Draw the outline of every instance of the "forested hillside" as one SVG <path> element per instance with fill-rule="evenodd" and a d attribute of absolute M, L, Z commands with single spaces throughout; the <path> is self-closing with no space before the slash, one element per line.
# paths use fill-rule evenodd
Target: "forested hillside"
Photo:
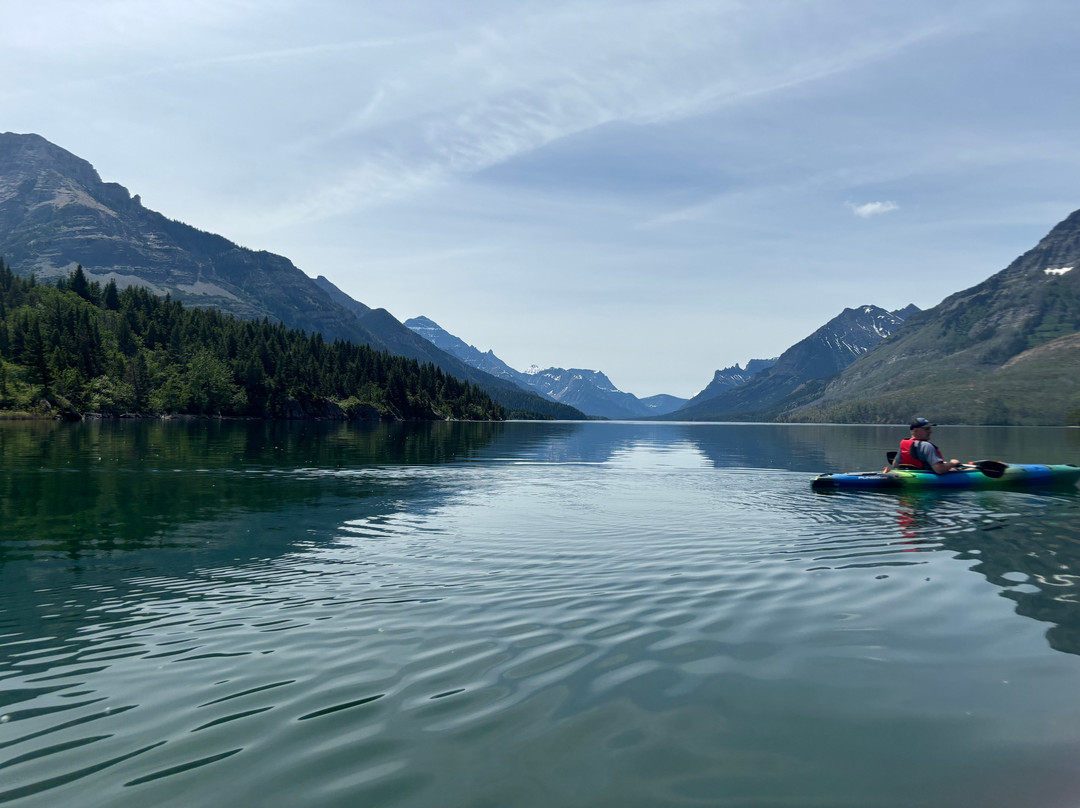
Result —
<path fill-rule="evenodd" d="M 40 411 L 51 408 L 75 418 L 79 413 L 224 415 L 278 418 L 357 418 L 501 420 L 510 414 L 477 387 L 453 378 L 434 366 L 339 340 L 329 344 L 323 337 L 275 324 L 238 319 L 212 309 L 190 309 L 168 297 L 158 298 L 139 285 L 119 290 L 114 283 L 89 282 L 80 268 L 54 286 L 15 276 L 0 258 L 0 411 Z"/>

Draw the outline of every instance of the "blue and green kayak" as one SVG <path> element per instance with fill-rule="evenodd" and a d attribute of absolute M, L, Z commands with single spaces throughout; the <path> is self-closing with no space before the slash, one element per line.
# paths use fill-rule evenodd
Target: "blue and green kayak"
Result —
<path fill-rule="evenodd" d="M 859 472 L 824 474 L 812 479 L 812 488 L 902 489 L 994 489 L 998 488 L 1064 486 L 1075 485 L 1080 478 L 1080 466 L 1072 464 L 1040 465 L 1034 464 L 1008 464 L 995 461 L 977 461 L 964 468 L 939 475 L 930 471 L 912 470 L 890 470 L 878 472 Z"/>

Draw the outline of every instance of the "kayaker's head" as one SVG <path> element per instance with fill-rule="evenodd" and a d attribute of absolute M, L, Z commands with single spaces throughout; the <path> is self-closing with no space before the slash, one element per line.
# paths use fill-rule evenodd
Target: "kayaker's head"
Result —
<path fill-rule="evenodd" d="M 927 440 L 932 432 L 932 427 L 936 425 L 921 417 L 916 417 L 911 422 L 909 426 L 912 433 L 912 437 L 917 440 Z"/>

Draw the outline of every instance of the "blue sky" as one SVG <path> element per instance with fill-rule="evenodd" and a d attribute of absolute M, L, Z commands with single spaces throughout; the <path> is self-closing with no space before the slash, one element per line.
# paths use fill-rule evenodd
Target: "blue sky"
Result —
<path fill-rule="evenodd" d="M 104 180 L 121 183 L 155 210 L 248 246 L 285 255 L 310 276 L 324 275 L 349 294 L 402 320 L 421 314 L 519 369 L 538 365 L 600 369 L 628 393 L 692 396 L 723 366 L 776 355 L 849 306 L 928 307 L 1000 270 L 1080 205 L 1079 5 L 1070 0 L 947 2 L 856 0 L 447 2 L 436 0 L 382 2 L 39 1 L 6 5 L 0 63 L 0 131 L 36 132 L 93 163 Z"/>

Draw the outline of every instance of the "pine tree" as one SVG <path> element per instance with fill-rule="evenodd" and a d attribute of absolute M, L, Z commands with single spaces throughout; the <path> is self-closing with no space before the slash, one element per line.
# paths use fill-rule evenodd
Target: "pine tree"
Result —
<path fill-rule="evenodd" d="M 119 295 L 115 279 L 111 279 L 105 288 L 103 300 L 103 304 L 106 309 L 112 311 L 118 311 L 120 307 Z"/>
<path fill-rule="evenodd" d="M 80 263 L 69 279 L 68 287 L 80 297 L 86 300 L 91 301 L 90 286 L 82 267 Z"/>

